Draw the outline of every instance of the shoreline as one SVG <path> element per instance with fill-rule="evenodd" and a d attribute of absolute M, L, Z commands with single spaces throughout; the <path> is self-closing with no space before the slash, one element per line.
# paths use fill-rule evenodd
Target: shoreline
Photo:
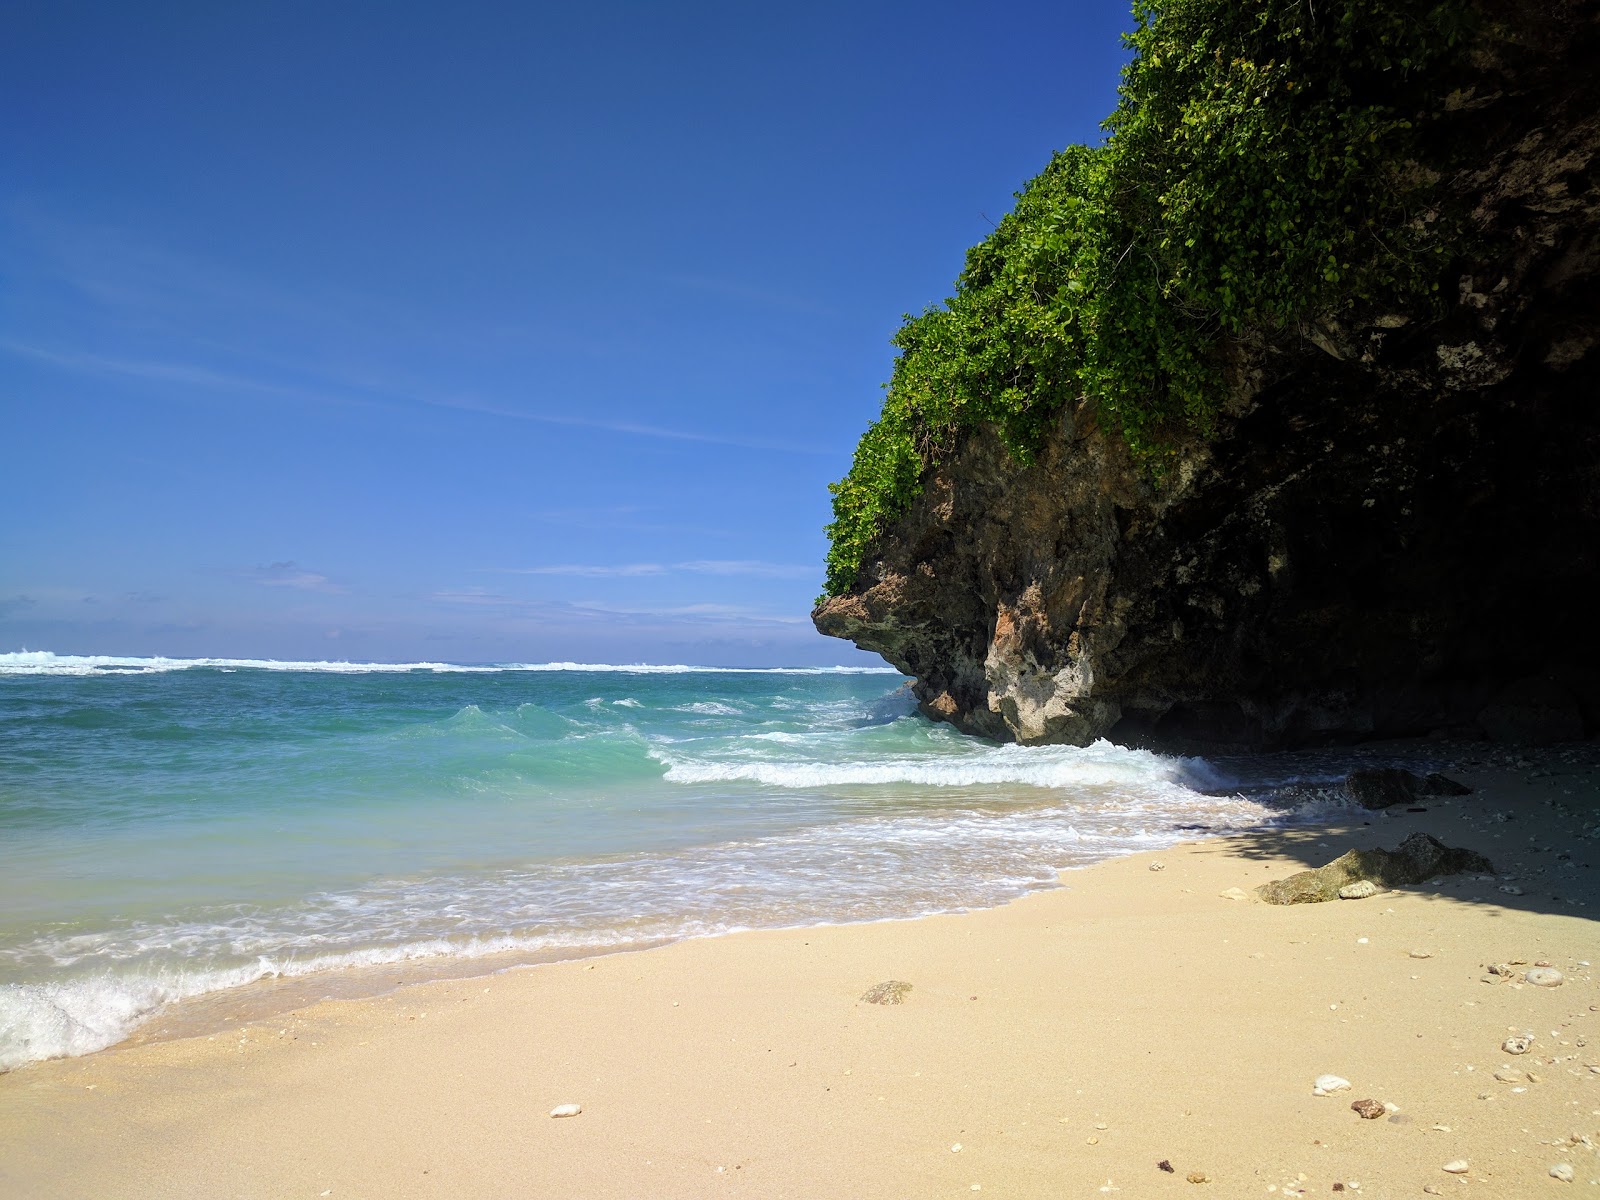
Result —
<path fill-rule="evenodd" d="M 1600 776 L 1580 749 L 1570 774 L 1462 772 L 1477 793 L 1411 814 L 1225 836 L 1098 862 L 996 909 L 857 924 L 742 932 L 401 988 L 374 999 L 328 1001 L 210 1035 L 123 1044 L 82 1058 L 33 1063 L 0 1078 L 0 1185 L 17 1195 L 702 1196 L 726 1187 L 750 1196 L 883 1196 L 1099 1194 L 1188 1194 L 1190 1172 L 1207 1176 L 1220 1196 L 1326 1194 L 1336 1182 L 1365 1197 L 1457 1190 L 1510 1198 L 1555 1184 L 1548 1167 L 1567 1162 L 1580 1185 L 1599 1175 L 1600 1088 L 1600 1005 L 1597 868 Z M 1351 846 L 1392 845 L 1417 828 L 1488 855 L 1511 881 L 1458 878 L 1357 901 L 1279 908 L 1222 896 L 1327 860 Z M 1553 990 L 1485 974 L 1484 963 L 1551 961 L 1568 979 Z M 901 1006 L 863 1004 L 867 989 L 893 979 L 913 984 Z M 1352 1081 L 1352 1092 L 1313 1098 L 1311 1080 L 1330 1071 Z M 1364 1097 L 1398 1106 L 1387 1120 L 1363 1121 L 1348 1105 Z M 1534 1034 L 1532 1053 L 1512 1059 L 1499 1048 L 1509 1031 Z M 552 1121 L 547 1111 L 564 1102 L 584 1105 L 579 1117 Z M 1538 1078 L 1513 1084 L 1493 1078 L 1508 1066 Z M 1441 1171 L 1453 1159 L 1470 1163 L 1464 1177 Z"/>
<path fill-rule="evenodd" d="M 604 929 L 592 930 L 596 940 L 484 950 L 406 954 L 395 958 L 271 974 L 192 992 L 167 1001 L 137 1020 L 117 1040 L 91 1050 L 16 1063 L 0 1070 L 0 1076 L 44 1062 L 83 1057 L 125 1047 L 216 1033 L 237 1022 L 266 1021 L 321 1002 L 376 999 L 400 989 L 436 982 L 466 982 L 529 966 L 635 952 L 683 941 L 743 932 L 812 929 L 976 912 L 1005 906 L 1034 893 L 1060 887 L 1080 870 L 1139 851 L 1124 848 L 1107 851 L 1107 856 L 1056 867 L 1054 878 L 1041 877 L 1012 893 L 980 904 L 874 916 L 763 924 L 709 932 L 683 932 L 626 938 Z M 1309 760 L 1332 755 L 1343 770 L 1403 759 L 1419 771 L 1460 769 L 1451 760 L 1485 753 L 1482 743 L 1442 743 L 1419 739 L 1399 739 L 1356 746 L 1280 752 L 1256 757 L 1258 761 L 1277 758 L 1291 766 L 1292 784 L 1244 784 L 1245 791 L 1217 790 L 1206 793 L 1216 797 L 1232 794 L 1275 811 L 1257 829 L 1312 828 L 1335 823 L 1359 811 L 1324 797 L 1338 791 L 1342 773 L 1316 780 L 1301 774 L 1302 767 L 1325 768 L 1330 763 Z M 1219 825 L 1198 840 L 1209 840 L 1240 831 Z M 1173 826 L 1170 837 L 1200 827 Z"/>

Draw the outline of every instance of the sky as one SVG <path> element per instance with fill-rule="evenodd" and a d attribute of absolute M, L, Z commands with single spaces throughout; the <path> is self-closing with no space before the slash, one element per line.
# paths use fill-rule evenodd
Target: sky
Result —
<path fill-rule="evenodd" d="M 870 665 L 880 660 L 812 630 L 808 613 L 821 587 L 829 491 L 880 405 L 901 317 L 947 297 L 964 258 L 1056 148 L 1099 140 L 1125 56 L 1126 3 L 739 3 L 139 3 L 9 0 L 0 47 L 0 588 L 0 652 L 466 662 L 682 662 L 712 665 Z"/>

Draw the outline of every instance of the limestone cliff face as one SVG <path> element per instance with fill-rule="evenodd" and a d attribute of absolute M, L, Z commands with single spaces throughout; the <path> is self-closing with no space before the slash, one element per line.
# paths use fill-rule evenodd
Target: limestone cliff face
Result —
<path fill-rule="evenodd" d="M 1083 743 L 1101 736 L 1171 745 L 1271 745 L 1485 727 L 1508 736 L 1551 737 L 1594 729 L 1594 682 L 1600 663 L 1600 101 L 1597 5 L 1506 6 L 1497 38 L 1480 46 L 1471 83 L 1440 100 L 1456 130 L 1482 145 L 1481 157 L 1443 182 L 1446 198 L 1469 208 L 1478 237 L 1462 253 L 1448 316 L 1372 311 L 1231 351 L 1237 364 L 1235 401 L 1217 437 L 1183 446 L 1178 467 L 1154 482 L 1131 461 L 1117 434 L 1099 429 L 1088 404 L 1062 415 L 1033 465 L 1019 465 L 988 432 L 969 434 L 928 473 L 920 499 L 875 541 L 854 591 L 818 605 L 816 627 L 878 653 L 912 676 L 925 713 L 1002 741 Z"/>

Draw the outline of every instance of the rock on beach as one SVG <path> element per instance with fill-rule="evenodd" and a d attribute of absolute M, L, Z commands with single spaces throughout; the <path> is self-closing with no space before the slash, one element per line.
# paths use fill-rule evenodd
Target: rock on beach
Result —
<path fill-rule="evenodd" d="M 1466 849 L 1448 847 L 1427 833 L 1417 831 L 1406 838 L 1395 851 L 1379 849 L 1349 851 L 1323 866 L 1262 885 L 1255 890 L 1262 900 L 1272 904 L 1318 903 L 1338 899 L 1343 888 L 1365 881 L 1386 889 L 1418 884 L 1438 876 L 1469 872 L 1493 872 L 1492 864 L 1481 855 Z"/>

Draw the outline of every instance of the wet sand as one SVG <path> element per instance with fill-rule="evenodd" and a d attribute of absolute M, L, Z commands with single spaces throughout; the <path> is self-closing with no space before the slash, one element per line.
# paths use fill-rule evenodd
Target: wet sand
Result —
<path fill-rule="evenodd" d="M 328 1001 L 195 1037 L 135 1044 L 0 1075 L 0 1195 L 23 1197 L 946 1197 L 1418 1195 L 1520 1197 L 1562 1193 L 1549 1168 L 1566 1163 L 1585 1192 L 1600 1171 L 1600 939 L 1600 773 L 1557 752 L 1519 769 L 1455 773 L 1479 791 L 1411 814 L 1355 816 L 1348 825 L 1250 834 L 1126 858 L 1063 874 L 1062 887 L 989 911 L 865 925 L 748 933 L 404 988 L 377 999 Z M 1463 877 L 1359 900 L 1283 908 L 1225 897 L 1360 846 L 1394 846 L 1415 828 L 1491 857 L 1497 878 Z M 868 988 L 893 979 L 913 985 L 900 1005 L 863 1003 Z M 1567 976 L 1555 989 L 1524 984 L 1521 973 L 1545 961 Z M 1325 1072 L 1348 1078 L 1352 1090 L 1318 1098 L 1311 1081 Z M 1534 1035 L 1531 1052 L 1513 1058 L 1500 1045 L 1520 1032 Z M 1371 1121 L 1350 1109 L 1361 1098 L 1393 1106 Z M 550 1108 L 581 1103 L 581 1116 L 552 1120 Z"/>

